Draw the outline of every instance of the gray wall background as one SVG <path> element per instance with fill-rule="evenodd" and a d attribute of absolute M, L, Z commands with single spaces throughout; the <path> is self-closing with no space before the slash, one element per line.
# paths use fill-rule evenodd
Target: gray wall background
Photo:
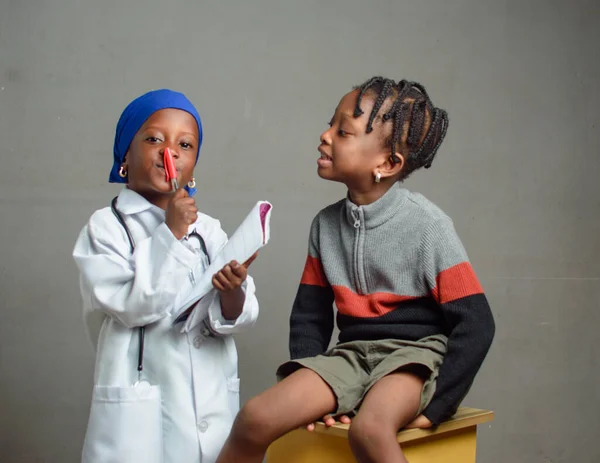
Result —
<path fill-rule="evenodd" d="M 480 430 L 478 462 L 600 462 L 599 344 L 596 339 L 600 320 L 599 159 L 600 6 L 595 0 L 569 0 L 274 1 L 234 2 L 171 0 L 85 2 L 74 0 L 34 1 L 0 0 L 0 460 L 6 463 L 77 462 L 84 433 L 91 391 L 94 356 L 83 330 L 76 268 L 70 255 L 77 233 L 95 209 L 106 206 L 119 187 L 107 184 L 115 122 L 126 103 L 146 90 L 167 86 L 184 91 L 198 107 L 205 123 L 205 140 L 197 173 L 200 209 L 220 219 L 229 233 L 258 198 L 273 202 L 272 240 L 252 269 L 257 282 L 262 313 L 257 327 L 238 338 L 244 400 L 273 384 L 275 367 L 287 357 L 287 320 L 304 262 L 309 224 L 316 211 L 346 194 L 341 185 L 324 182 L 316 176 L 317 139 L 342 95 L 372 74 L 423 81 L 436 104 L 449 110 L 451 121 L 449 133 L 432 169 L 415 174 L 406 186 L 422 192 L 453 217 L 491 303 L 497 322 L 497 338 L 465 404 L 497 411 L 496 421 Z"/>

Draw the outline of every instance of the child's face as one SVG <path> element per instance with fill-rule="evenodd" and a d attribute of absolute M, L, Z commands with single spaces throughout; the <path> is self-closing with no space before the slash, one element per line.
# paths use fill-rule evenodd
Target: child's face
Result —
<path fill-rule="evenodd" d="M 199 137 L 197 124 L 193 116 L 184 111 L 176 109 L 163 109 L 152 114 L 136 134 L 124 159 L 128 174 L 128 187 L 155 204 L 171 194 L 171 184 L 167 181 L 163 161 L 164 151 L 166 147 L 170 148 L 178 173 L 178 183 L 182 186 L 191 180 L 195 164 Z"/>
<path fill-rule="evenodd" d="M 318 175 L 325 179 L 345 183 L 350 190 L 365 191 L 373 186 L 373 180 L 378 167 L 389 159 L 390 155 L 389 147 L 383 147 L 383 129 L 380 116 L 373 124 L 373 131 L 367 134 L 366 129 L 368 121 L 374 102 L 372 97 L 365 95 L 361 101 L 362 115 L 358 117 L 353 116 L 359 91 L 355 89 L 342 98 L 330 123 L 330 128 L 323 133 L 320 138 L 321 142 L 319 149 L 321 156 L 318 160 Z"/>

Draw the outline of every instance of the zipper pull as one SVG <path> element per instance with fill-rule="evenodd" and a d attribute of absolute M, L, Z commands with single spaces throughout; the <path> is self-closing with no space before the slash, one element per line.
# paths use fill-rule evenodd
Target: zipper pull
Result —
<path fill-rule="evenodd" d="M 359 227 L 360 229 L 360 217 L 358 213 L 357 214 L 354 210 L 350 212 L 354 220 L 354 228 L 358 229 Z"/>

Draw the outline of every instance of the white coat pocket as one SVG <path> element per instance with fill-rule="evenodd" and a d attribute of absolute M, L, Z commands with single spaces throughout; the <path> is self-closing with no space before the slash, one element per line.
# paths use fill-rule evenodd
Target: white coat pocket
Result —
<path fill-rule="evenodd" d="M 82 459 L 82 463 L 162 463 L 163 459 L 161 398 L 160 386 L 141 385 L 137 387 L 94 386 L 93 396 L 87 432 L 84 444 Z"/>
<path fill-rule="evenodd" d="M 229 406 L 234 419 L 239 411 L 240 403 L 239 395 L 240 389 L 240 379 L 236 377 L 232 377 L 227 379 L 228 398 Z"/>

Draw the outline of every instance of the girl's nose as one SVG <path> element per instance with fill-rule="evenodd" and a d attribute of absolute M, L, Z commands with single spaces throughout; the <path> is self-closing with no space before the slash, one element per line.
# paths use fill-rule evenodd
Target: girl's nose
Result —
<path fill-rule="evenodd" d="M 164 156 L 166 147 L 167 148 L 169 148 L 170 153 L 173 158 L 175 159 L 179 158 L 179 154 L 176 148 L 169 146 L 167 146 L 160 149 L 159 154 L 162 156 Z"/>

